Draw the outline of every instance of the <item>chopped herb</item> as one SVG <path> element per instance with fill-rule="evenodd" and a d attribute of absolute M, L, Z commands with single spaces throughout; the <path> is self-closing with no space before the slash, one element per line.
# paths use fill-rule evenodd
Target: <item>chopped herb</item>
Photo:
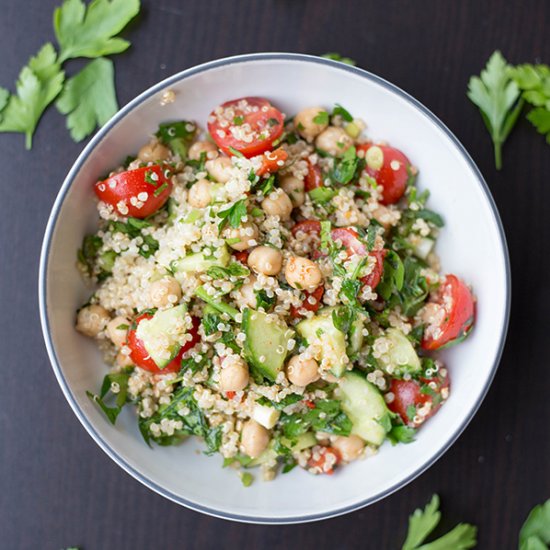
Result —
<path fill-rule="evenodd" d="M 262 290 L 255 291 L 256 299 L 256 308 L 258 309 L 263 308 L 266 312 L 270 310 L 276 301 L 276 296 L 269 297 L 264 289 L 260 289 Z"/>
<path fill-rule="evenodd" d="M 269 118 L 268 121 L 268 125 L 271 127 L 276 126 L 280 123 L 279 122 L 277 119 L 273 118 Z"/>
<path fill-rule="evenodd" d="M 324 111 L 320 111 L 313 119 L 314 124 L 324 125 L 328 124 L 329 120 L 329 116 L 328 112 Z"/>
<path fill-rule="evenodd" d="M 245 277 L 250 275 L 250 270 L 244 266 L 239 262 L 231 262 L 227 267 L 215 266 L 212 267 L 207 270 L 207 275 L 214 279 L 222 279 L 232 277 Z"/>
<path fill-rule="evenodd" d="M 151 170 L 147 170 L 145 173 L 144 178 L 145 182 L 150 184 L 156 187 L 159 183 L 159 177 L 157 173 L 155 171 Z"/>
<path fill-rule="evenodd" d="M 327 203 L 335 197 L 337 193 L 337 190 L 327 187 L 317 187 L 307 192 L 309 196 L 314 203 L 323 204 Z"/>
<path fill-rule="evenodd" d="M 353 120 L 353 116 L 343 107 L 339 104 L 336 104 L 333 110 L 332 115 L 332 116 L 336 116 L 338 115 L 342 117 L 346 122 L 352 122 Z"/>
<path fill-rule="evenodd" d="M 256 402 L 262 405 L 269 406 L 273 407 L 278 410 L 282 410 L 287 407 L 303 400 L 305 396 L 298 394 L 290 394 L 278 402 L 272 401 L 264 397 L 260 397 Z"/>
<path fill-rule="evenodd" d="M 342 157 L 336 164 L 333 170 L 329 175 L 332 180 L 338 183 L 345 185 L 357 179 L 365 166 L 365 160 L 357 157 L 355 147 L 353 146 L 347 149 L 342 156 Z"/>
<path fill-rule="evenodd" d="M 238 150 L 231 146 L 228 147 L 228 148 L 231 153 L 236 156 L 240 158 L 245 158 L 245 157 L 242 152 L 238 151 Z"/>
<path fill-rule="evenodd" d="M 327 53 L 320 56 L 323 58 L 329 59 L 331 60 L 338 61 L 351 66 L 355 66 L 356 65 L 356 61 L 348 57 L 344 57 L 340 54 L 339 53 L 331 52 L 332 53 Z"/>
<path fill-rule="evenodd" d="M 543 550 L 550 546 L 550 499 L 544 503 L 537 506 L 532 509 L 524 523 L 520 531 L 519 538 L 519 550 Z"/>
<path fill-rule="evenodd" d="M 219 232 L 223 230 L 225 226 L 229 224 L 230 227 L 234 228 L 238 228 L 241 224 L 242 218 L 247 215 L 246 199 L 241 199 L 233 204 L 230 208 L 224 210 L 217 213 L 217 216 L 223 220 L 218 224 Z"/>
<path fill-rule="evenodd" d="M 78 260 L 86 269 L 88 275 L 92 275 L 93 273 L 99 249 L 103 246 L 103 242 L 102 238 L 96 235 L 86 235 L 83 239 L 82 245 L 77 254 Z"/>
<path fill-rule="evenodd" d="M 388 300 L 394 291 L 400 291 L 403 287 L 405 272 L 403 262 L 397 253 L 393 250 L 389 250 L 384 260 L 384 266 L 382 279 L 379 283 L 376 289 L 377 293 L 385 300 Z"/>
<path fill-rule="evenodd" d="M 186 160 L 189 147 L 196 133 L 196 125 L 192 122 L 183 120 L 174 122 L 160 124 L 156 135 L 162 143 L 168 146 L 174 154 L 178 155 L 182 160 Z"/>
<path fill-rule="evenodd" d="M 129 329 L 129 325 L 124 323 L 122 323 L 115 328 L 118 330 L 127 330 Z"/>
<path fill-rule="evenodd" d="M 240 475 L 242 483 L 244 487 L 249 487 L 253 482 L 254 478 L 250 472 L 241 472 Z"/>
<path fill-rule="evenodd" d="M 164 191 L 164 190 L 168 188 L 168 183 L 165 182 L 158 188 L 153 192 L 154 197 L 157 197 L 161 195 Z"/>
<path fill-rule="evenodd" d="M 126 369 L 121 372 L 115 373 L 111 373 L 105 376 L 101 387 L 99 395 L 95 395 L 88 391 L 86 393 L 89 398 L 94 402 L 98 404 L 109 420 L 114 425 L 117 418 L 127 401 L 128 387 L 128 381 L 133 369 Z M 105 399 L 110 392 L 114 398 L 114 406 L 107 405 Z M 118 386 L 118 391 L 115 393 L 112 392 L 114 385 Z"/>
<path fill-rule="evenodd" d="M 430 210 L 426 209 L 421 209 L 423 210 L 416 211 L 416 217 L 423 219 L 427 221 L 440 228 L 444 226 L 444 221 L 442 217 L 438 214 Z"/>
<path fill-rule="evenodd" d="M 403 425 L 394 425 L 388 433 L 387 432 L 387 437 L 393 446 L 394 445 L 401 443 L 407 444 L 413 442 L 417 431 L 416 429 Z"/>
<path fill-rule="evenodd" d="M 208 294 L 203 286 L 201 286 L 196 289 L 195 294 L 198 298 L 209 304 L 214 308 L 221 313 L 227 313 L 234 321 L 239 312 L 237 309 L 222 301 L 217 300 L 215 296 L 211 296 Z"/>
<path fill-rule="evenodd" d="M 233 124 L 236 126 L 239 126 L 243 124 L 244 122 L 244 117 L 240 115 L 236 116 L 235 116 L 233 120 Z"/>

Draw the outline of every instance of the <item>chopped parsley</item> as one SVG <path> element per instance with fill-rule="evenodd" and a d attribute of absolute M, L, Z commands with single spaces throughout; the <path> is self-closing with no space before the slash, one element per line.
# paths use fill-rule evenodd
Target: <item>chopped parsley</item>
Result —
<path fill-rule="evenodd" d="M 324 111 L 320 111 L 313 119 L 313 123 L 321 125 L 325 125 L 329 123 L 329 116 L 328 112 Z"/>
<path fill-rule="evenodd" d="M 222 221 L 218 225 L 219 233 L 228 225 L 233 228 L 238 228 L 241 224 L 242 220 L 247 214 L 246 199 L 241 199 L 233 204 L 232 206 L 224 210 L 218 212 L 217 215 Z"/>

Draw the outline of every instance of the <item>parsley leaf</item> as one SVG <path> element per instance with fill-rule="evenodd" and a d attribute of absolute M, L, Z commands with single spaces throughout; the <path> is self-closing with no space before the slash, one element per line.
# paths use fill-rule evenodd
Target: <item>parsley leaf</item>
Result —
<path fill-rule="evenodd" d="M 331 174 L 331 178 L 337 182 L 345 185 L 349 183 L 358 176 L 358 175 L 363 169 L 365 165 L 365 160 L 356 156 L 356 150 L 354 146 L 352 146 L 345 151 L 340 161 L 339 160 Z"/>
<path fill-rule="evenodd" d="M 60 55 L 60 62 L 71 58 L 82 57 L 93 58 L 125 51 L 131 44 L 126 40 L 115 37 L 140 10 L 140 0 L 94 0 L 87 6 L 80 0 L 65 0 L 63 4 L 55 10 L 53 20 L 56 37 L 61 48 Z"/>
<path fill-rule="evenodd" d="M 308 191 L 308 194 L 313 203 L 322 204 L 328 203 L 333 198 L 337 195 L 337 190 L 329 187 L 318 187 Z"/>
<path fill-rule="evenodd" d="M 128 380 L 133 369 L 127 369 L 120 372 L 107 374 L 104 378 L 99 395 L 95 395 L 90 392 L 86 392 L 89 398 L 93 401 L 98 404 L 109 420 L 114 425 L 117 418 L 127 401 L 128 385 Z M 108 393 L 112 391 L 114 385 L 118 386 L 118 393 L 112 393 L 115 400 L 115 406 L 110 406 L 106 404 L 105 399 Z"/>
<path fill-rule="evenodd" d="M 333 52 L 332 52 L 321 55 L 320 57 L 333 60 L 335 61 L 339 61 L 343 63 L 349 65 L 354 66 L 356 65 L 356 61 L 348 57 L 343 57 L 341 54 Z"/>
<path fill-rule="evenodd" d="M 105 58 L 99 58 L 92 61 L 78 73 L 67 81 L 61 94 L 56 103 L 58 110 L 63 114 L 68 115 L 66 124 L 74 141 L 79 142 L 93 132 L 95 128 L 104 125 L 118 110 L 114 80 L 114 70 L 112 61 Z"/>
<path fill-rule="evenodd" d="M 542 107 L 537 107 L 529 112 L 526 117 L 535 127 L 539 133 L 545 135 L 547 143 L 550 145 L 550 110 L 546 109 Z"/>
<path fill-rule="evenodd" d="M 1 119 L 1 113 L 7 104 L 10 96 L 9 91 L 4 88 L 0 87 L 0 121 Z"/>
<path fill-rule="evenodd" d="M 332 113 L 332 116 L 339 115 L 347 122 L 352 122 L 353 120 L 353 116 L 343 107 L 339 104 L 335 104 L 335 106 Z"/>
<path fill-rule="evenodd" d="M 519 546 L 520 550 L 534 550 L 543 549 L 550 545 L 550 499 L 544 503 L 533 508 L 529 514 L 520 531 L 519 538 Z"/>
<path fill-rule="evenodd" d="M 64 78 L 56 53 L 51 43 L 47 43 L 41 49 L 36 56 L 30 58 L 28 65 L 21 70 L 16 86 L 17 94 L 10 96 L 7 104 L 1 112 L 0 132 L 15 132 L 24 133 L 26 137 L 26 148 L 30 149 L 32 145 L 32 136 L 45 108 L 52 102 L 62 89 Z M 6 102 L 5 90 L 1 95 Z"/>
<path fill-rule="evenodd" d="M 319 113 L 313 118 L 313 122 L 316 124 L 323 125 L 328 124 L 329 120 L 329 116 L 328 112 L 324 111 L 319 111 Z"/>
<path fill-rule="evenodd" d="M 439 509 L 439 496 L 433 495 L 432 499 L 423 510 L 417 508 L 409 518 L 409 527 L 407 537 L 401 550 L 445 550 L 449 549 L 458 550 L 466 550 L 474 547 L 477 541 L 476 539 L 477 531 L 476 527 L 469 524 L 459 524 L 452 530 L 442 537 L 430 543 L 422 544 L 439 523 L 441 516 Z"/>
<path fill-rule="evenodd" d="M 182 160 L 186 160 L 188 149 L 196 133 L 196 124 L 183 120 L 174 122 L 160 124 L 158 130 L 155 135 L 159 138 L 161 142 L 169 147 L 173 153 L 179 155 Z M 206 153 L 201 153 L 197 168 L 200 171 L 204 169 L 204 163 L 206 160 Z"/>
<path fill-rule="evenodd" d="M 232 206 L 227 209 L 218 212 L 217 216 L 223 220 L 218 224 L 219 231 L 221 232 L 228 223 L 232 228 L 238 228 L 241 224 L 242 218 L 247 215 L 246 203 L 246 199 L 241 199 L 233 204 Z"/>
<path fill-rule="evenodd" d="M 520 98 L 520 91 L 516 82 L 511 78 L 507 62 L 499 51 L 495 51 L 489 60 L 485 68 L 481 73 L 480 77 L 475 76 L 470 78 L 467 95 L 472 102 L 479 107 L 485 124 L 491 135 L 493 142 L 496 169 L 500 169 L 502 165 L 502 146 L 516 122 L 524 103 Z"/>
<path fill-rule="evenodd" d="M 215 266 L 212 267 L 207 270 L 207 275 L 215 279 L 221 279 L 228 278 L 232 276 L 239 277 L 245 277 L 250 275 L 250 270 L 244 266 L 239 262 L 231 262 L 227 267 Z"/>
<path fill-rule="evenodd" d="M 394 445 L 401 443 L 407 444 L 413 442 L 417 430 L 413 428 L 403 425 L 394 425 L 391 429 L 387 434 L 387 437 L 393 446 Z"/>

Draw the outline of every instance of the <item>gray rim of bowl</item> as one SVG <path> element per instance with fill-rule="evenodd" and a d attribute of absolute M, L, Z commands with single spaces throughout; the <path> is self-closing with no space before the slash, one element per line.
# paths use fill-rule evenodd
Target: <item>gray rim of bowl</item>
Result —
<path fill-rule="evenodd" d="M 95 135 L 81 153 L 65 179 L 53 206 L 48 222 L 42 247 L 39 272 L 39 300 L 41 324 L 48 353 L 55 374 L 66 398 L 77 417 L 92 437 L 107 455 L 128 473 L 155 492 L 187 508 L 219 518 L 249 523 L 264 524 L 286 524 L 312 522 L 342 515 L 370 505 L 390 495 L 408 484 L 434 464 L 450 447 L 462 433 L 479 408 L 488 391 L 497 370 L 503 350 L 509 322 L 511 295 L 511 278 L 509 257 L 505 234 L 495 202 L 481 173 L 472 158 L 458 139 L 430 110 L 406 92 L 380 77 L 365 70 L 327 59 L 305 54 L 283 53 L 258 53 L 240 55 L 212 61 L 182 71 L 149 88 L 126 105 Z M 166 87 L 196 74 L 226 65 L 263 60 L 287 60 L 324 65 L 368 79 L 406 100 L 427 117 L 448 136 L 465 159 L 475 175 L 490 205 L 499 231 L 506 272 L 506 301 L 505 316 L 501 331 L 498 351 L 488 379 L 477 403 L 468 413 L 463 423 L 449 438 L 437 454 L 412 474 L 384 491 L 360 502 L 324 513 L 276 518 L 260 517 L 227 513 L 191 502 L 165 489 L 143 475 L 114 451 L 95 429 L 78 405 L 61 370 L 59 361 L 51 339 L 46 306 L 46 277 L 51 241 L 60 209 L 66 194 L 83 163 L 110 130 L 115 125 L 142 102 Z"/>

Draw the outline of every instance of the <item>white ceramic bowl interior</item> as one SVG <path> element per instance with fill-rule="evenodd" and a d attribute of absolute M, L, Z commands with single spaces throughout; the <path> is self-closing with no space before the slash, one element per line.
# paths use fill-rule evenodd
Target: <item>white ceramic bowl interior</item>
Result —
<path fill-rule="evenodd" d="M 503 345 L 509 312 L 510 288 L 507 250 L 499 216 L 488 190 L 474 163 L 450 131 L 422 105 L 391 84 L 365 71 L 311 56 L 288 54 L 257 54 L 224 59 L 184 71 L 151 88 L 121 110 L 93 139 L 77 160 L 62 187 L 54 207 L 45 236 L 40 273 L 40 305 L 44 333 L 53 368 L 66 397 L 82 424 L 107 454 L 134 477 L 157 492 L 181 504 L 212 515 L 243 521 L 271 523 L 304 522 L 338 515 L 372 503 L 408 483 L 438 459 L 464 429 L 483 399 L 495 372 Z M 290 116 L 306 106 L 321 105 L 330 108 L 337 102 L 368 123 L 368 135 L 375 140 L 384 140 L 403 150 L 420 170 L 419 185 L 432 191 L 429 206 L 443 215 L 446 222 L 437 247 L 444 271 L 458 274 L 474 287 L 478 300 L 476 328 L 464 344 L 443 352 L 452 379 L 452 395 L 441 411 L 420 430 L 415 443 L 393 447 L 386 442 L 375 457 L 346 466 L 333 476 L 312 476 L 298 468 L 272 482 L 256 481 L 250 488 L 244 488 L 234 470 L 221 468 L 221 457 L 206 457 L 197 452 L 202 446 L 191 440 L 178 447 L 149 449 L 142 441 L 132 407 L 126 407 L 114 428 L 86 396 L 86 390 L 97 390 L 106 371 L 94 342 L 74 332 L 75 310 L 90 297 L 75 268 L 75 255 L 84 234 L 95 230 L 97 217 L 92 185 L 98 177 L 140 147 L 164 120 L 193 119 L 203 126 L 211 109 L 225 100 L 252 95 L 266 97 Z M 176 92 L 176 102 L 161 107 L 160 97 L 167 88 Z"/>

